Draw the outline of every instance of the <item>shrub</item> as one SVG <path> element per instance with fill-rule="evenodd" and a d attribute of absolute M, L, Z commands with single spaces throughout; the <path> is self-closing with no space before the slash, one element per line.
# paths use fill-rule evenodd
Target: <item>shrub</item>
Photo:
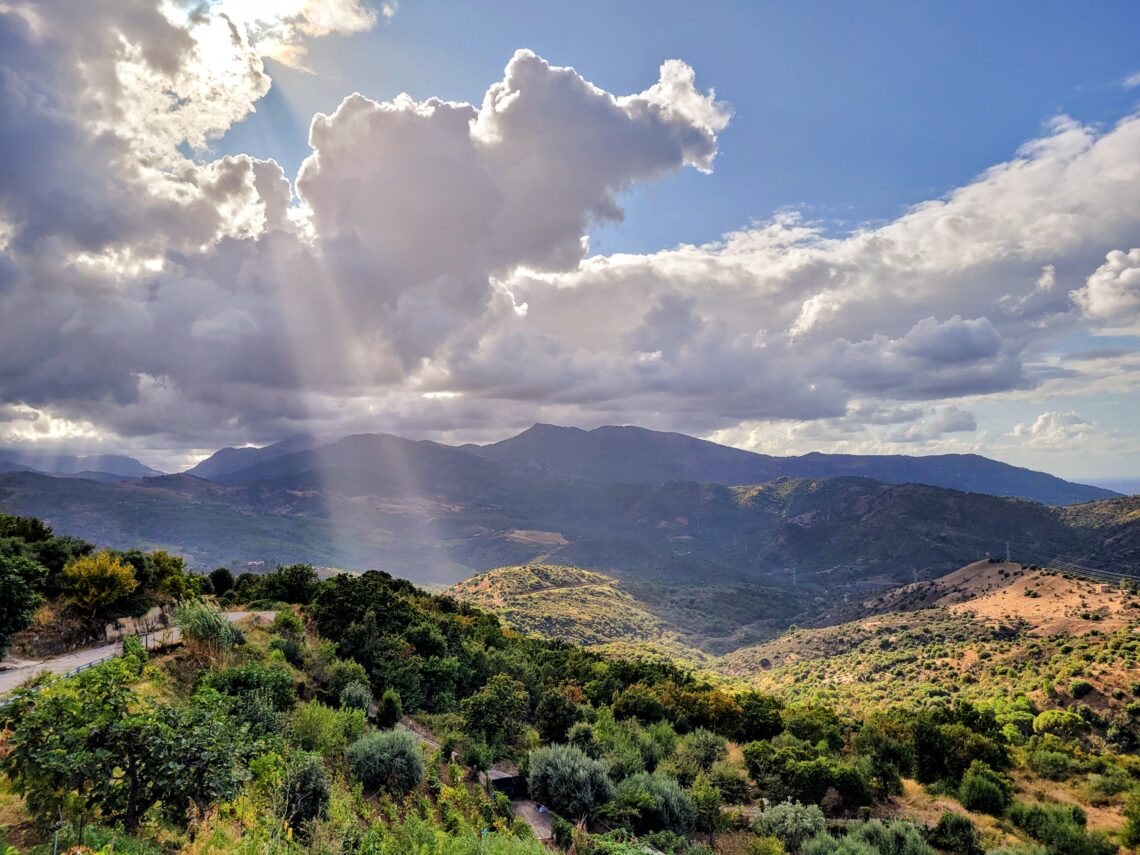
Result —
<path fill-rule="evenodd" d="M 787 851 L 778 838 L 769 835 L 760 837 L 749 842 L 748 855 L 786 855 Z"/>
<path fill-rule="evenodd" d="M 568 850 L 573 842 L 573 826 L 567 821 L 559 816 L 554 816 L 552 820 L 552 834 L 555 844 L 564 851 Z"/>
<path fill-rule="evenodd" d="M 929 836 L 930 843 L 955 855 L 983 855 L 983 850 L 980 844 L 980 836 L 976 828 L 969 818 L 957 813 L 948 812 L 943 814 Z"/>
<path fill-rule="evenodd" d="M 747 782 L 741 769 L 729 762 L 722 760 L 712 765 L 709 774 L 711 783 L 720 791 L 725 802 L 729 804 L 739 804 L 748 800 L 749 792 Z"/>
<path fill-rule="evenodd" d="M 1072 757 L 1062 752 L 1042 749 L 1030 752 L 1027 756 L 1027 763 L 1030 769 L 1040 776 L 1050 780 L 1064 780 L 1069 774 L 1073 765 Z"/>
<path fill-rule="evenodd" d="M 304 751 L 317 753 L 329 759 L 343 755 L 348 745 L 362 736 L 366 724 L 364 712 L 358 709 L 332 709 L 316 700 L 295 707 L 289 718 L 289 735 L 295 744 Z"/>
<path fill-rule="evenodd" d="M 1092 684 L 1085 680 L 1079 679 L 1071 682 L 1069 688 L 1069 693 L 1075 700 L 1083 697 L 1090 693 L 1094 688 Z"/>
<path fill-rule="evenodd" d="M 378 711 L 377 722 L 380 727 L 392 727 L 399 721 L 403 714 L 401 699 L 399 692 L 390 688 L 383 693 Z"/>
<path fill-rule="evenodd" d="M 345 709 L 355 709 L 367 712 L 372 703 L 372 694 L 370 686 L 365 682 L 355 681 L 347 685 L 340 693 L 340 706 Z"/>
<path fill-rule="evenodd" d="M 347 759 L 353 775 L 369 790 L 386 792 L 393 795 L 403 795 L 411 791 L 423 778 L 425 767 L 423 755 L 413 736 L 403 729 L 383 732 L 370 732 L 358 739 L 348 748 Z"/>
<path fill-rule="evenodd" d="M 725 758 L 727 753 L 727 744 L 724 737 L 703 728 L 698 728 L 682 738 L 677 752 L 683 760 L 687 760 L 703 771 L 709 770 L 714 763 Z"/>
<path fill-rule="evenodd" d="M 133 567 L 117 558 L 108 549 L 94 554 L 81 556 L 66 566 L 63 573 L 65 590 L 77 607 L 93 616 L 106 613 L 138 587 Z"/>
<path fill-rule="evenodd" d="M 325 769 L 319 758 L 312 755 L 301 755 L 287 772 L 283 788 L 283 803 L 281 807 L 281 817 L 289 823 L 292 827 L 303 830 L 308 823 L 326 817 L 331 796 L 331 790 Z"/>
<path fill-rule="evenodd" d="M 658 772 L 652 773 L 640 772 L 625 779 L 618 785 L 615 802 L 632 822 L 635 831 L 642 833 L 654 829 L 664 829 L 681 834 L 687 833 L 694 828 L 697 812 L 692 800 L 675 779 Z"/>
<path fill-rule="evenodd" d="M 1119 848 L 1108 842 L 1100 835 L 1089 835 L 1085 829 L 1087 820 L 1084 811 L 1074 805 L 1055 805 L 1014 803 L 1010 809 L 1009 815 L 1014 824 L 1045 845 L 1050 855 L 1115 855 Z"/>
<path fill-rule="evenodd" d="M 529 705 L 529 695 L 522 683 L 506 674 L 501 673 L 493 675 L 480 690 L 463 701 L 461 706 L 468 732 L 481 734 L 491 745 L 512 745 L 517 742 L 526 721 Z"/>
<path fill-rule="evenodd" d="M 210 573 L 208 577 L 213 587 L 215 595 L 221 596 L 233 590 L 235 584 L 235 580 L 231 571 L 225 567 L 218 567 Z"/>
<path fill-rule="evenodd" d="M 547 804 L 560 813 L 574 819 L 586 818 L 614 797 L 614 787 L 607 774 L 605 764 L 588 756 L 575 746 L 555 745 L 536 750 L 529 755 L 528 788 L 533 799 Z"/>
<path fill-rule="evenodd" d="M 959 801 L 969 810 L 999 816 L 1003 814 L 1010 803 L 1012 794 L 1012 783 L 979 761 L 974 761 L 964 776 L 958 790 Z"/>
<path fill-rule="evenodd" d="M 760 836 L 769 835 L 775 836 L 792 853 L 797 853 L 808 840 L 824 832 L 827 826 L 821 809 L 815 804 L 806 805 L 791 801 L 787 801 L 762 810 L 753 823 L 753 828 Z"/>
<path fill-rule="evenodd" d="M 369 676 L 364 667 L 354 660 L 334 659 L 328 666 L 324 687 L 320 694 L 321 699 L 329 703 L 339 703 L 340 696 L 346 686 L 354 682 L 369 684 Z"/>
<path fill-rule="evenodd" d="M 212 604 L 197 600 L 181 603 L 175 613 L 175 619 L 187 648 L 197 655 L 210 661 L 216 661 L 228 650 L 236 644 L 240 636 L 223 612 Z"/>
<path fill-rule="evenodd" d="M 1135 847 L 1140 846 L 1140 787 L 1131 791 L 1126 800 L 1122 811 L 1125 819 L 1125 823 L 1121 837 L 1122 843 L 1126 846 Z"/>
<path fill-rule="evenodd" d="M 1077 714 L 1063 710 L 1051 709 L 1038 714 L 1033 721 L 1033 731 L 1038 734 L 1051 734 L 1064 739 L 1075 739 L 1088 730 L 1088 723 Z"/>

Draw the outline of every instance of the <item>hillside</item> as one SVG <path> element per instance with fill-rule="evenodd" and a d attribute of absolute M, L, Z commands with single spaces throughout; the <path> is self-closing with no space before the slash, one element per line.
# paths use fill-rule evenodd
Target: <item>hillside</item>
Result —
<path fill-rule="evenodd" d="M 1119 709 L 1132 695 L 1140 646 L 1135 635 L 1140 627 L 1140 597 L 1105 585 L 1019 565 L 979 561 L 937 580 L 912 584 L 867 600 L 842 604 L 820 619 L 820 626 L 795 628 L 776 639 L 734 651 L 719 660 L 718 667 L 765 690 L 811 700 L 838 699 L 866 709 L 905 696 L 941 697 L 988 699 L 1021 691 L 1040 703 L 1082 701 L 1101 712 Z"/>
<path fill-rule="evenodd" d="M 591 648 L 604 648 L 616 644 L 629 649 L 638 648 L 652 652 L 668 651 L 692 659 L 696 654 L 677 642 L 675 633 L 669 633 L 665 622 L 624 591 L 617 579 L 579 568 L 540 564 L 501 568 L 469 578 L 450 587 L 444 593 L 488 611 L 497 613 L 516 630 L 546 638 L 561 640 Z"/>
<path fill-rule="evenodd" d="M 480 447 L 468 447 L 475 453 L 517 470 L 602 482 L 662 483 L 666 481 L 687 480 L 733 485 L 763 483 L 785 477 L 821 479 L 849 476 L 863 477 L 890 483 L 919 483 L 951 489 L 1034 500 L 1044 504 L 1061 505 L 1113 497 L 1116 493 L 1099 487 L 1071 483 L 1051 475 L 1014 466 L 976 455 L 843 455 L 812 453 L 801 456 L 779 457 L 742 450 L 676 433 L 664 433 L 633 426 L 608 426 L 590 430 L 539 424 L 508 440 Z"/>
<path fill-rule="evenodd" d="M 495 567 L 540 563 L 578 566 L 616 576 L 637 587 L 643 601 L 662 601 L 685 631 L 710 636 L 711 649 L 721 650 L 769 637 L 793 619 L 802 622 L 844 593 L 861 596 L 918 578 L 933 578 L 988 554 L 1003 554 L 1009 541 L 1017 554 L 1036 562 L 1096 560 L 1094 566 L 1136 572 L 1140 525 L 1127 498 L 1068 509 L 913 484 L 886 484 L 863 478 L 791 479 L 740 487 L 692 482 L 613 484 L 519 476 L 457 449 L 387 437 L 365 436 L 255 464 L 258 481 L 225 485 L 185 475 L 105 482 L 22 473 L 0 474 L 0 508 L 11 513 L 42 516 L 58 530 L 124 549 L 140 543 L 185 554 L 197 567 L 306 562 L 349 569 L 382 568 L 421 583 L 449 583 Z M 666 589 L 695 589 L 691 604 Z M 730 602 L 731 621 L 720 617 Z"/>

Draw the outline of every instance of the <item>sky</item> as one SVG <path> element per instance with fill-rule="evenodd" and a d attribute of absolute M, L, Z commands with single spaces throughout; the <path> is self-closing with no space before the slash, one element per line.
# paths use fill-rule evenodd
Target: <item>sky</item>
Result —
<path fill-rule="evenodd" d="M 1140 475 L 1140 5 L 1065 3 L 483 3 L 245 0 L 185 4 L 130 0 L 5 0 L 0 14 L 0 446 L 127 454 L 172 472 L 225 445 L 263 444 L 303 431 L 331 437 L 373 430 L 452 442 L 499 440 L 537 421 L 576 425 L 631 424 L 698 435 L 767 453 L 975 453 L 1092 482 Z"/>

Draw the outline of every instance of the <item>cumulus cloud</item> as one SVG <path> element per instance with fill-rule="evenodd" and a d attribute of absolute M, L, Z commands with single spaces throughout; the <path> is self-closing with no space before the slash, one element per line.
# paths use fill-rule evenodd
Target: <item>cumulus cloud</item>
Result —
<path fill-rule="evenodd" d="M 1059 451 L 1074 448 L 1086 443 L 1097 430 L 1096 425 L 1076 412 L 1047 411 L 1040 414 L 1032 424 L 1020 423 L 1015 426 L 1011 435 L 1021 440 L 1026 447 L 1048 451 Z"/>
<path fill-rule="evenodd" d="M 1105 262 L 1090 275 L 1083 287 L 1072 292 L 1072 297 L 1084 314 L 1095 322 L 1114 327 L 1126 327 L 1140 320 L 1140 248 L 1134 248 L 1126 253 L 1117 249 L 1107 254 Z"/>
<path fill-rule="evenodd" d="M 1130 359 L 1065 361 L 1050 350 L 1063 337 L 1137 317 L 1136 242 L 1140 234 L 1140 116 L 1102 130 L 1061 118 L 1007 161 L 882 225 L 837 236 L 789 211 L 711 243 L 646 254 L 588 257 L 585 235 L 593 224 L 620 219 L 623 193 L 679 169 L 711 170 L 732 112 L 682 61 L 668 59 L 640 93 L 607 93 L 575 72 L 520 49 L 477 105 L 403 96 L 380 102 L 355 93 L 311 122 L 310 154 L 294 177 L 275 163 L 244 156 L 209 159 L 208 143 L 249 113 L 271 85 L 264 57 L 301 65 L 309 39 L 364 30 L 390 13 L 356 0 L 251 2 L 230 0 L 180 13 L 156 0 L 92 0 L 79 6 L 60 1 L 0 5 L 0 371 L 0 405 L 22 414 L 18 429 L 125 438 L 175 449 L 266 439 L 297 431 L 393 430 L 464 439 L 489 438 L 538 419 L 587 425 L 633 422 L 785 447 L 826 440 L 837 448 L 968 448 L 977 442 L 973 399 L 1104 380 Z"/>

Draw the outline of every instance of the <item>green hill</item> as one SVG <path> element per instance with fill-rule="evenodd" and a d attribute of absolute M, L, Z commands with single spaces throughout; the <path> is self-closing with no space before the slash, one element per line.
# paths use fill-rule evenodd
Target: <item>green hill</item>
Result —
<path fill-rule="evenodd" d="M 612 652 L 661 654 L 690 663 L 705 661 L 707 657 L 684 641 L 665 621 L 620 587 L 622 582 L 604 574 L 568 566 L 533 564 L 501 568 L 469 578 L 450 587 L 443 593 L 500 615 L 516 631 Z"/>
<path fill-rule="evenodd" d="M 1015 564 L 979 562 L 935 581 L 908 585 L 864 601 L 841 604 L 831 613 L 831 625 L 794 628 L 770 641 L 736 650 L 717 661 L 714 667 L 766 691 L 811 702 L 840 702 L 865 711 L 904 700 L 911 703 L 959 697 L 987 701 L 1022 693 L 1044 706 L 1074 704 L 1078 698 L 1098 715 L 1117 714 L 1133 700 L 1140 647 L 1140 596 L 1111 586 Z"/>

